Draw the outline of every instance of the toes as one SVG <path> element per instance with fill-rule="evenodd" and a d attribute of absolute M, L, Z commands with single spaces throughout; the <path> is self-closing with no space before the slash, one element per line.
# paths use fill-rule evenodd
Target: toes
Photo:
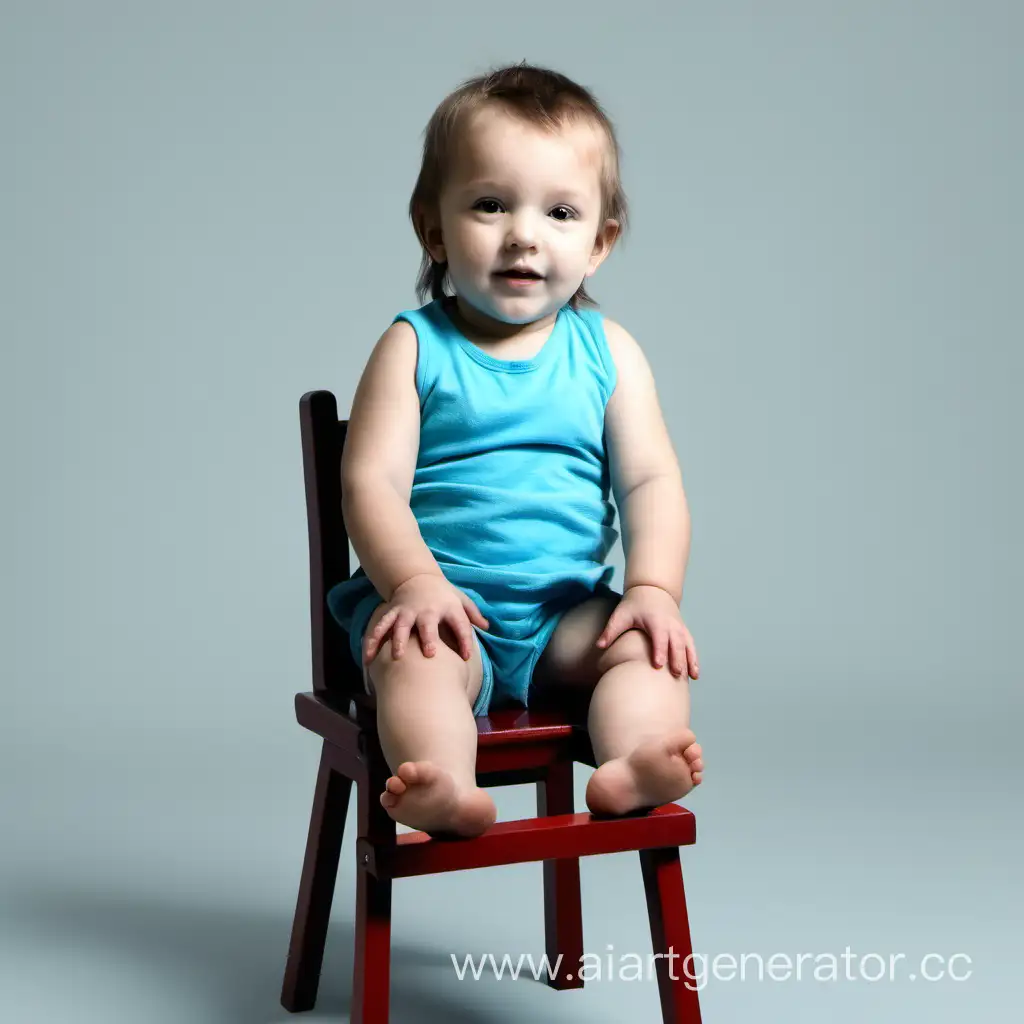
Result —
<path fill-rule="evenodd" d="M 408 785 L 424 786 L 436 783 L 441 777 L 443 771 L 435 764 L 428 761 L 406 762 L 400 764 L 396 772 L 404 781 Z"/>
<path fill-rule="evenodd" d="M 663 749 L 671 756 L 677 757 L 682 756 L 689 758 L 689 752 L 696 748 L 699 754 L 700 747 L 695 742 L 695 735 L 689 729 L 665 736 L 658 745 L 663 745 Z"/>
<path fill-rule="evenodd" d="M 705 767 L 702 756 L 702 749 L 699 743 L 694 742 L 683 751 L 683 757 L 687 761 L 691 774 L 694 779 L 696 784 Z"/>
<path fill-rule="evenodd" d="M 421 785 L 429 785 L 438 782 L 442 777 L 442 769 L 436 764 L 432 762 L 417 762 L 415 765 L 417 783 Z"/>
<path fill-rule="evenodd" d="M 400 796 L 405 793 L 407 787 L 406 780 L 396 775 L 388 778 L 385 784 L 385 788 L 387 792 L 396 796 Z"/>

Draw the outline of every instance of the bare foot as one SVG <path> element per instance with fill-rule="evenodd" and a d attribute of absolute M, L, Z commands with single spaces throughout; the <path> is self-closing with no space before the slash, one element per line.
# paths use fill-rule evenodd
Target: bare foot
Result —
<path fill-rule="evenodd" d="M 701 782 L 704 767 L 700 747 L 691 731 L 683 730 L 666 737 L 643 743 L 627 756 L 610 760 L 596 769 L 587 785 L 586 802 L 593 813 L 620 815 L 638 809 L 658 806 L 678 800 Z"/>
<path fill-rule="evenodd" d="M 415 829 L 431 833 L 451 833 L 467 837 L 480 835 L 496 821 L 496 808 L 490 796 L 480 787 L 458 787 L 450 773 L 429 761 L 410 762 L 399 764 L 395 774 L 387 780 L 385 790 L 380 797 L 380 802 L 395 821 Z"/>

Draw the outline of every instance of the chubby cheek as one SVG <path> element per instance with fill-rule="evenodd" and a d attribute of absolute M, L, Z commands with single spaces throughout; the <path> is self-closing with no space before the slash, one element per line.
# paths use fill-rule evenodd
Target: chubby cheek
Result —
<path fill-rule="evenodd" d="M 454 231 L 448 233 L 448 260 L 453 269 L 474 273 L 489 271 L 495 259 L 496 243 L 493 231 L 489 231 L 485 225 L 464 223 L 455 225 Z"/>
<path fill-rule="evenodd" d="M 588 268 L 592 247 L 583 236 L 563 237 L 551 246 L 553 261 L 562 276 L 567 279 L 582 277 Z"/>

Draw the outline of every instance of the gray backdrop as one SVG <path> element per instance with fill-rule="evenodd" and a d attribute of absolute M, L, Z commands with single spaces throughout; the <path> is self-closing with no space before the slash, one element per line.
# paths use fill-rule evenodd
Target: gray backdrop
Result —
<path fill-rule="evenodd" d="M 683 611 L 701 652 L 693 722 L 706 751 L 706 782 L 692 799 L 700 841 L 683 853 L 696 947 L 707 955 L 905 956 L 894 980 L 802 978 L 711 978 L 702 994 L 706 1021 L 995 1020 L 998 995 L 1013 996 L 1011 959 L 1021 915 L 1020 759 L 1021 667 L 1012 640 L 1021 608 L 1020 382 L 1022 7 L 1012 2 L 685 3 L 353 6 L 340 2 L 3 2 L 0 24 L 3 536 L 0 1017 L 20 1022 L 266 1022 L 290 1019 L 277 1004 L 319 747 L 292 719 L 292 694 L 309 687 L 307 560 L 297 409 L 303 391 L 328 387 L 346 410 L 366 356 L 395 311 L 414 305 L 417 246 L 405 215 L 426 119 L 448 88 L 495 64 L 526 59 L 560 68 L 596 90 L 620 130 L 635 230 L 596 278 L 595 295 L 646 347 L 685 474 L 695 533 Z M 658 1020 L 656 985 L 604 975 L 581 992 L 557 993 L 529 981 L 457 981 L 449 956 L 543 952 L 539 867 L 530 865 L 396 883 L 394 1019 L 461 1022 Z M 625 855 L 584 862 L 586 947 L 603 956 L 650 950 L 637 861 Z M 317 1019 L 346 1020 L 350 983 L 353 838 L 348 835 Z M 971 957 L 966 981 L 909 979 L 927 952 Z M 531 789 L 501 791 L 502 817 L 531 813 Z"/>

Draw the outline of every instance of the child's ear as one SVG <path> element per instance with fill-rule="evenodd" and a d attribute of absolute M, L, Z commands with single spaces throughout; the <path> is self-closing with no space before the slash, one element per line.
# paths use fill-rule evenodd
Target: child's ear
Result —
<path fill-rule="evenodd" d="M 435 263 L 447 263 L 446 253 L 439 215 L 435 207 L 421 206 L 417 208 L 415 219 L 415 228 L 422 245 Z"/>
<path fill-rule="evenodd" d="M 597 233 L 594 244 L 586 277 L 592 276 L 612 250 L 620 232 L 620 225 L 618 221 L 608 218 Z"/>

